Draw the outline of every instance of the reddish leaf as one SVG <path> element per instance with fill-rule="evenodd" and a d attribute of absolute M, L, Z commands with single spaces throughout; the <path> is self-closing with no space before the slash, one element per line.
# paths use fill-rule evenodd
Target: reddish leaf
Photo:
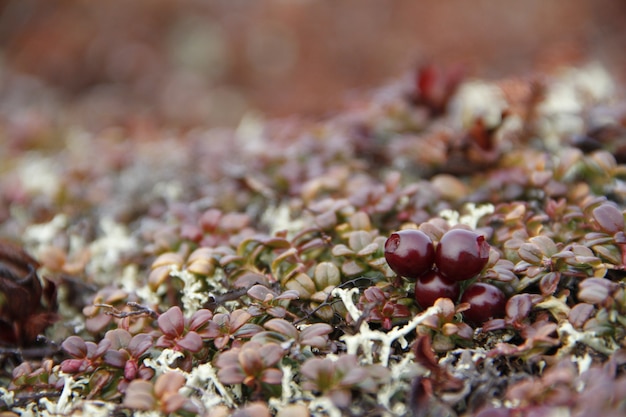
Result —
<path fill-rule="evenodd" d="M 271 307 L 266 310 L 267 314 L 271 315 L 272 317 L 281 318 L 285 317 L 287 311 L 284 307 L 278 306 L 274 307 Z M 251 309 L 247 310 L 250 311 L 250 310 Z"/>
<path fill-rule="evenodd" d="M 252 323 L 246 323 L 234 333 L 234 336 L 239 338 L 243 338 L 245 339 L 250 338 L 254 335 L 262 331 L 264 329 L 260 326 Z"/>
<path fill-rule="evenodd" d="M 181 387 L 185 384 L 186 380 L 184 375 L 178 372 L 174 372 L 170 371 L 162 374 L 158 377 L 155 383 L 154 390 L 156 397 L 162 397 L 168 393 L 174 393 L 178 392 Z"/>
<path fill-rule="evenodd" d="M 368 302 L 376 302 L 383 303 L 388 300 L 384 293 L 380 288 L 373 286 L 368 288 L 364 291 L 364 295 Z"/>
<path fill-rule="evenodd" d="M 165 396 L 162 402 L 162 411 L 168 414 L 173 413 L 182 408 L 188 400 L 184 395 L 176 393 L 177 394 L 169 395 Z"/>
<path fill-rule="evenodd" d="M 137 362 L 130 360 L 125 363 L 124 368 L 124 375 L 125 379 L 130 380 L 136 379 L 135 378 L 138 370 L 138 366 Z"/>
<path fill-rule="evenodd" d="M 595 309 L 593 305 L 586 303 L 578 303 L 569 311 L 568 319 L 573 326 L 577 328 L 582 328 L 587 320 L 591 317 Z"/>
<path fill-rule="evenodd" d="M 506 321 L 503 319 L 491 319 L 484 323 L 482 329 L 485 332 L 490 332 L 496 330 L 504 329 L 506 326 Z"/>
<path fill-rule="evenodd" d="M 202 339 L 196 332 L 190 331 L 181 339 L 176 341 L 176 345 L 190 352 L 195 353 L 201 350 L 203 343 Z"/>
<path fill-rule="evenodd" d="M 328 336 L 333 330 L 332 326 L 324 323 L 317 323 L 303 329 L 300 333 L 300 343 L 304 345 L 321 348 L 325 347 L 328 343 Z"/>
<path fill-rule="evenodd" d="M 152 384 L 146 381 L 140 380 L 134 380 L 127 386 L 126 394 L 123 402 L 124 406 L 133 409 L 144 410 L 148 411 L 153 409 L 155 402 L 156 402 L 152 392 Z"/>
<path fill-rule="evenodd" d="M 552 295 L 557 289 L 558 285 L 560 281 L 560 273 L 556 272 L 549 272 L 542 277 L 540 281 L 540 290 L 543 295 Z"/>
<path fill-rule="evenodd" d="M 279 344 L 270 343 L 259 347 L 258 349 L 264 366 L 269 367 L 275 365 L 282 358 L 284 353 L 283 349 Z M 253 349 L 257 349 L 255 342 Z M 253 341 L 249 343 L 254 343 Z"/>
<path fill-rule="evenodd" d="M 272 319 L 267 322 L 263 325 L 265 328 L 287 336 L 293 339 L 298 339 L 298 331 L 292 324 L 285 320 L 276 318 L 277 319 Z"/>
<path fill-rule="evenodd" d="M 251 376 L 255 376 L 259 374 L 264 368 L 264 359 L 261 355 L 261 352 L 253 348 L 248 348 L 240 351 L 238 358 L 240 364 L 245 374 Z"/>
<path fill-rule="evenodd" d="M 580 282 L 578 295 L 579 299 L 591 304 L 600 304 L 606 301 L 610 294 L 616 289 L 617 285 L 608 279 L 602 278 L 588 278 Z"/>
<path fill-rule="evenodd" d="M 111 345 L 110 348 L 114 350 L 122 348 L 126 348 L 129 344 L 133 336 L 127 331 L 123 329 L 118 328 L 113 330 L 108 331 L 105 335 L 105 338 L 110 341 Z"/>
<path fill-rule="evenodd" d="M 266 369 L 262 372 L 261 377 L 261 381 L 270 384 L 274 384 L 276 385 L 281 383 L 283 375 L 282 371 L 279 370 L 274 368 L 269 368 L 271 369 Z"/>
<path fill-rule="evenodd" d="M 233 330 L 238 329 L 246 323 L 252 316 L 244 310 L 238 309 L 230 313 L 230 328 Z"/>
<path fill-rule="evenodd" d="M 77 336 L 69 336 L 62 344 L 62 348 L 70 355 L 76 358 L 85 358 L 88 352 L 86 343 L 83 339 Z"/>
<path fill-rule="evenodd" d="M 528 317 L 533 305 L 532 300 L 530 294 L 523 293 L 514 295 L 507 301 L 506 306 L 506 315 L 508 319 L 514 322 L 519 322 Z"/>
<path fill-rule="evenodd" d="M 248 295 L 253 298 L 260 301 L 268 301 L 276 297 L 277 294 L 266 287 L 262 285 L 253 285 L 247 292 Z"/>
<path fill-rule="evenodd" d="M 108 350 L 104 355 L 104 361 L 108 364 L 115 367 L 122 368 L 126 365 L 126 363 L 130 358 L 128 354 L 125 350 Z"/>
<path fill-rule="evenodd" d="M 128 345 L 128 350 L 132 357 L 137 358 L 141 356 L 145 351 L 152 347 L 153 341 L 152 336 L 144 333 L 141 333 L 134 336 L 131 340 Z"/>
<path fill-rule="evenodd" d="M 60 365 L 61 371 L 63 372 L 72 374 L 84 371 L 86 367 L 85 361 L 81 359 L 68 359 L 63 361 Z"/>
<path fill-rule="evenodd" d="M 173 306 L 168 310 L 164 313 L 160 315 L 157 321 L 159 327 L 164 334 L 172 338 L 178 337 L 182 335 L 184 331 L 184 317 L 181 310 L 178 306 Z"/>
<path fill-rule="evenodd" d="M 214 314 L 210 310 L 206 309 L 201 309 L 196 311 L 191 318 L 189 325 L 189 329 L 196 331 L 206 325 L 212 318 Z"/>
<path fill-rule="evenodd" d="M 246 376 L 243 372 L 239 366 L 229 366 L 219 370 L 217 375 L 219 380 L 224 384 L 235 384 L 242 383 L 246 377 Z"/>
<path fill-rule="evenodd" d="M 606 202 L 593 209 L 592 214 L 593 219 L 602 230 L 611 235 L 624 230 L 624 216 L 621 210 L 617 208 L 614 204 Z"/>
<path fill-rule="evenodd" d="M 92 342 L 86 342 L 88 350 L 88 357 L 99 357 L 103 355 L 106 351 L 110 349 L 112 343 L 107 339 L 102 339 L 97 345 Z"/>

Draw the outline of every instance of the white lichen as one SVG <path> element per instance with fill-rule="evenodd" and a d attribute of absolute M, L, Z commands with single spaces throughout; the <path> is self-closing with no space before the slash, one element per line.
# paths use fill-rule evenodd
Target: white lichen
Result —
<path fill-rule="evenodd" d="M 176 369 L 171 367 L 177 359 L 181 358 L 185 355 L 181 352 L 170 349 L 164 349 L 155 359 L 149 357 L 143 360 L 144 365 L 153 369 L 154 369 L 157 375 L 166 372 L 174 371 Z"/>
<path fill-rule="evenodd" d="M 171 202 L 179 200 L 183 194 L 184 187 L 180 182 L 176 181 L 159 181 L 153 186 L 152 193 L 155 197 L 159 197 L 169 202 Z"/>
<path fill-rule="evenodd" d="M 475 229 L 477 226 L 478 222 L 483 216 L 493 213 L 495 208 L 492 204 L 488 203 L 479 205 L 472 203 L 468 203 L 463 206 L 463 212 L 466 212 L 462 216 L 459 212 L 449 209 L 442 210 L 438 216 L 444 219 L 452 226 L 459 224 L 463 224 Z"/>
<path fill-rule="evenodd" d="M 5 388 L 0 386 L 0 401 L 4 402 L 8 407 L 11 407 L 14 403 L 14 399 L 15 393 L 12 391 L 10 391 Z"/>
<path fill-rule="evenodd" d="M 392 399 L 400 394 L 406 393 L 409 389 L 409 381 L 419 374 L 419 370 L 417 366 L 414 362 L 414 355 L 410 352 L 405 354 L 400 362 L 394 363 L 389 367 L 390 371 L 390 379 L 389 383 L 382 386 L 377 392 L 377 399 L 379 404 L 390 412 L 384 413 L 385 416 L 400 416 L 407 415 L 408 409 L 404 402 L 394 401 Z"/>
<path fill-rule="evenodd" d="M 235 131 L 235 136 L 242 150 L 252 155 L 258 155 L 267 149 L 267 142 L 264 136 L 265 127 L 264 120 L 261 114 L 256 112 L 247 112 L 241 119 L 241 120 Z"/>
<path fill-rule="evenodd" d="M 16 170 L 20 182 L 24 190 L 29 193 L 35 195 L 45 195 L 53 199 L 58 193 L 61 186 L 59 163 L 54 158 L 50 157 L 46 158 L 33 154 L 32 156 L 24 158 L 21 164 Z"/>
<path fill-rule="evenodd" d="M 96 417 L 106 417 L 111 416 L 116 408 L 116 404 L 112 402 L 94 401 L 86 401 L 82 403 L 82 409 L 81 411 L 83 416 Z"/>
<path fill-rule="evenodd" d="M 577 366 L 579 374 L 582 374 L 589 370 L 591 366 L 593 363 L 593 358 L 587 352 L 585 355 L 581 356 L 572 356 L 572 362 L 574 362 Z"/>
<path fill-rule="evenodd" d="M 161 412 L 152 410 L 150 411 L 134 410 L 133 412 L 133 416 L 136 417 L 164 417 L 164 414 Z"/>
<path fill-rule="evenodd" d="M 30 402 L 24 407 L 16 407 L 12 409 L 13 412 L 18 413 L 20 417 L 37 417 L 41 416 L 44 417 L 48 417 L 49 415 L 46 410 L 39 410 L 38 403 L 34 402 Z"/>
<path fill-rule="evenodd" d="M 508 106 L 500 88 L 490 83 L 475 81 L 470 81 L 462 84 L 453 98 L 450 103 L 449 111 L 452 116 L 452 120 L 458 123 L 457 127 L 461 129 L 466 128 L 472 124 L 478 118 L 482 118 L 487 126 L 494 126 L 500 123 L 503 112 Z"/>
<path fill-rule="evenodd" d="M 342 411 L 336 406 L 335 406 L 331 399 L 327 397 L 320 397 L 312 400 L 309 404 L 309 409 L 313 415 L 317 416 L 340 417 L 342 416 Z"/>
<path fill-rule="evenodd" d="M 353 296 L 359 294 L 359 289 L 355 287 L 350 289 L 335 288 L 332 293 L 332 296 L 339 296 L 341 299 L 346 309 L 351 316 L 353 320 L 358 321 L 363 313 L 356 307 L 353 300 Z"/>
<path fill-rule="evenodd" d="M 562 345 L 557 354 L 560 358 L 571 353 L 577 343 L 581 343 L 605 355 L 609 356 L 619 349 L 619 345 L 612 339 L 600 338 L 594 331 L 579 331 L 575 329 L 569 321 L 563 321 L 557 329 Z"/>
<path fill-rule="evenodd" d="M 280 399 L 273 397 L 269 399 L 269 404 L 271 408 L 277 411 L 288 405 L 293 403 L 294 399 L 304 399 L 305 395 L 302 391 L 299 386 L 294 380 L 294 372 L 292 367 L 288 365 L 282 365 L 281 368 L 283 375 L 281 381 L 282 390 Z"/>
<path fill-rule="evenodd" d="M 580 113 L 588 106 L 608 100 L 614 93 L 615 83 L 606 70 L 600 64 L 590 64 L 584 67 L 575 69 L 569 69 L 549 84 L 544 98 L 538 108 L 541 115 L 538 134 L 549 149 L 558 150 L 561 146 L 561 137 L 581 132 L 584 127 L 584 118 L 580 117 Z"/>
<path fill-rule="evenodd" d="M 265 209 L 261 218 L 261 224 L 265 225 L 270 230 L 270 235 L 274 235 L 276 232 L 283 231 L 287 231 L 287 238 L 293 237 L 293 236 L 304 228 L 304 221 L 302 218 L 296 219 L 292 218 L 291 210 L 288 204 L 283 204 L 276 206 L 271 206 Z"/>
<path fill-rule="evenodd" d="M 209 361 L 197 366 L 188 374 L 186 386 L 191 388 L 193 392 L 197 390 L 201 391 L 200 400 L 203 406 L 207 410 L 217 405 L 223 404 L 229 407 L 234 407 L 236 403 L 229 390 L 219 381 L 215 369 Z"/>
<path fill-rule="evenodd" d="M 64 381 L 64 385 L 60 395 L 56 401 L 52 401 L 47 398 L 43 398 L 39 400 L 39 404 L 41 407 L 40 411 L 44 412 L 52 416 L 61 415 L 70 415 L 74 409 L 78 408 L 80 402 L 85 388 L 89 383 L 89 378 L 83 378 L 75 381 L 70 374 L 60 373 Z"/>
<path fill-rule="evenodd" d="M 392 350 L 391 345 L 397 341 L 403 349 L 407 347 L 406 335 L 415 330 L 417 326 L 429 317 L 441 313 L 441 308 L 436 305 L 417 315 L 408 323 L 401 327 L 397 326 L 386 333 L 376 330 L 371 329 L 367 321 L 363 321 L 359 329 L 359 332 L 353 335 L 345 335 L 341 336 L 341 340 L 345 341 L 347 353 L 356 355 L 360 348 L 364 357 L 364 361 L 369 364 L 375 364 L 373 353 L 374 342 L 380 342 L 380 350 L 378 358 L 378 362 L 385 367 L 388 365 Z M 333 295 L 338 295 L 343 302 L 347 310 L 356 321 L 363 314 L 357 308 L 352 298 L 354 294 L 358 294 L 358 289 L 354 288 L 348 290 L 337 288 L 333 291 Z"/>
<path fill-rule="evenodd" d="M 145 358 L 143 364 L 154 369 L 157 376 L 169 372 L 178 372 L 185 376 L 186 380 L 185 386 L 188 395 L 192 396 L 196 393 L 200 393 L 199 400 L 204 408 L 207 410 L 217 405 L 223 404 L 231 408 L 237 406 L 232 391 L 226 388 L 218 379 L 216 371 L 210 362 L 204 363 L 194 367 L 190 373 L 184 372 L 177 368 L 172 367 L 177 359 L 183 357 L 183 353 L 170 349 L 164 349 L 157 358 Z"/>
<path fill-rule="evenodd" d="M 195 275 L 184 269 L 180 269 L 173 265 L 170 270 L 170 275 L 178 278 L 184 283 L 181 300 L 183 305 L 183 312 L 186 317 L 190 317 L 205 304 L 209 301 L 209 293 L 203 289 L 203 284 Z"/>
<path fill-rule="evenodd" d="M 100 228 L 102 232 L 102 236 L 92 242 L 89 246 L 89 250 L 91 254 L 90 260 L 86 267 L 87 273 L 98 283 L 107 284 L 116 280 L 119 272 L 120 261 L 123 254 L 131 251 L 137 249 L 137 241 L 129 234 L 127 229 L 124 225 L 116 223 L 113 219 L 105 217 L 100 222 Z"/>
<path fill-rule="evenodd" d="M 47 223 L 34 224 L 26 227 L 22 237 L 22 239 L 27 249 L 29 249 L 33 254 L 37 255 L 42 247 L 51 245 L 53 241 L 68 225 L 68 219 L 66 215 L 62 214 L 57 214 Z"/>

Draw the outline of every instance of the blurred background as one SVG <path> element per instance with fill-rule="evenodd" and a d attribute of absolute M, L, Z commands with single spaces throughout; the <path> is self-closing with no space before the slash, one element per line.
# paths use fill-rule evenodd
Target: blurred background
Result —
<path fill-rule="evenodd" d="M 494 79 L 505 76 L 526 75 L 536 71 L 548 73 L 563 66 L 581 64 L 593 59 L 602 62 L 617 78 L 625 76 L 626 2 L 610 0 L 527 1 L 495 0 L 420 2 L 412 0 L 357 0 L 325 1 L 303 0 L 105 0 L 0 0 L 0 114 L 6 124 L 18 107 L 23 118 L 25 107 L 55 113 L 54 103 L 64 102 L 63 117 L 95 128 L 123 123 L 184 127 L 237 125 L 243 115 L 256 111 L 266 117 L 282 117 L 294 114 L 318 118 L 336 111 L 348 94 L 377 86 L 402 75 L 427 62 L 442 65 L 465 65 L 473 76 Z"/>

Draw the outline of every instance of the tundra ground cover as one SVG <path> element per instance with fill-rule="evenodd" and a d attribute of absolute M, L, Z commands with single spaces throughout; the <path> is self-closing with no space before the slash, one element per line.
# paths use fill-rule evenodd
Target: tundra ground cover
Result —
<path fill-rule="evenodd" d="M 251 415 L 457 416 L 488 415 L 623 415 L 625 409 L 624 340 L 626 320 L 624 208 L 626 193 L 626 107 L 618 87 L 602 67 L 591 65 L 553 75 L 492 81 L 439 79 L 422 70 L 372 92 L 351 107 L 317 123 L 295 119 L 275 121 L 248 120 L 235 130 L 149 130 L 131 124 L 93 132 L 77 124 L 64 125 L 45 112 L 20 119 L 17 109 L 3 128 L 3 162 L 0 168 L 0 262 L 0 365 L 0 412 L 4 415 Z M 390 268 L 385 258 L 386 238 L 401 229 L 418 229 L 437 246 L 449 230 L 465 229 L 489 243 L 489 258 L 480 271 L 460 283 L 459 293 L 488 284 L 506 296 L 504 313 L 467 321 L 472 305 L 461 297 L 439 299 L 426 309 L 416 302 L 416 279 L 403 279 Z"/>

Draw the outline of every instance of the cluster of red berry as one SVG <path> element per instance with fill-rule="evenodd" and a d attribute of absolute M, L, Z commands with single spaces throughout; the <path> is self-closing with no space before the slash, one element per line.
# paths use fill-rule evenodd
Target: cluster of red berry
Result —
<path fill-rule="evenodd" d="M 506 302 L 505 294 L 498 288 L 490 284 L 479 282 L 473 283 L 465 288 L 462 295 L 460 282 L 473 278 L 481 272 L 488 262 L 490 247 L 484 236 L 466 229 L 452 229 L 445 233 L 436 246 L 428 235 L 419 230 L 407 229 L 392 233 L 385 243 L 385 257 L 392 270 L 402 277 L 415 282 L 415 299 L 421 308 L 431 307 L 438 298 L 448 298 L 455 302 L 468 303 L 470 307 L 463 312 L 466 321 L 477 326 L 491 318 L 503 316 Z"/>

